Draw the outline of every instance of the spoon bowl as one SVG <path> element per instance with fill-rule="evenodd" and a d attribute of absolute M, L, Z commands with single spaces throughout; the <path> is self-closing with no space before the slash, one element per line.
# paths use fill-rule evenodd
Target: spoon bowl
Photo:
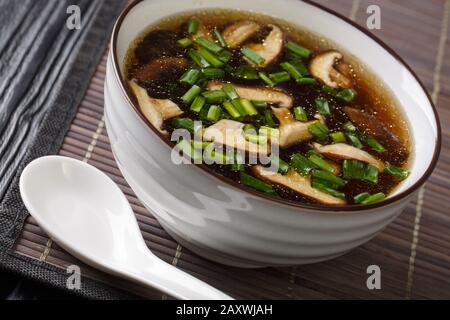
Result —
<path fill-rule="evenodd" d="M 91 165 L 71 158 L 56 156 L 48 156 L 33 161 L 24 170 L 20 179 L 20 190 L 23 201 L 29 212 L 54 241 L 66 250 L 84 262 L 103 271 L 143 283 L 180 299 L 231 299 L 227 295 L 163 261 L 149 251 L 143 239 L 133 212 L 125 196 L 115 183 L 105 174 Z"/>

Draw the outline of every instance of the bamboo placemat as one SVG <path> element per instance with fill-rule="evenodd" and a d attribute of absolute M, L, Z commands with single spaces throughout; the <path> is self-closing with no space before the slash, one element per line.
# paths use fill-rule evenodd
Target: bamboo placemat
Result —
<path fill-rule="evenodd" d="M 401 216 L 372 241 L 335 260 L 312 265 L 284 268 L 271 268 L 256 270 L 244 270 L 220 265 L 203 259 L 176 243 L 161 227 L 152 214 L 143 207 L 118 170 L 111 151 L 103 119 L 103 83 L 105 75 L 106 55 L 101 61 L 62 145 L 59 154 L 86 161 L 108 174 L 123 190 L 132 206 L 147 244 L 154 253 L 163 259 L 237 298 L 248 299 L 372 299 L 376 298 L 389 299 L 413 298 L 417 299 L 450 298 L 450 213 L 448 207 L 450 196 L 450 132 L 448 125 L 450 121 L 450 41 L 448 41 L 450 10 L 450 0 L 370 0 L 321 0 L 316 1 L 364 25 L 367 17 L 366 8 L 373 4 L 380 5 L 382 14 L 382 29 L 374 32 L 404 58 L 419 75 L 436 102 L 443 126 L 443 146 L 441 158 L 435 172 L 416 200 L 409 205 Z M 146 298 L 163 299 L 168 298 L 159 292 L 101 273 L 79 262 L 50 240 L 30 216 L 15 246 L 15 252 L 63 269 L 74 264 L 81 267 L 82 275 Z M 382 274 L 382 290 L 367 290 L 367 267 L 374 264 L 380 266 Z"/>

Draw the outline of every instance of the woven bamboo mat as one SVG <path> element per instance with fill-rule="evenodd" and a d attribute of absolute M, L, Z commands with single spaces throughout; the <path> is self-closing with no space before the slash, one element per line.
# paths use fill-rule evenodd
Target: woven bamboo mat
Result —
<path fill-rule="evenodd" d="M 223 290 L 236 298 L 251 299 L 372 299 L 376 298 L 389 299 L 413 298 L 417 299 L 450 298 L 450 214 L 449 210 L 450 188 L 450 65 L 450 42 L 447 37 L 449 33 L 450 0 L 319 0 L 318 2 L 364 25 L 367 17 L 366 10 L 369 5 L 376 4 L 382 8 L 382 29 L 373 32 L 399 53 L 414 69 L 425 84 L 437 104 L 443 126 L 443 148 L 440 161 L 435 172 L 416 200 L 411 203 L 400 217 L 372 241 L 335 260 L 313 265 L 284 268 L 270 268 L 258 270 L 244 270 L 223 266 L 204 260 L 176 243 L 160 226 L 152 214 L 143 207 L 123 178 L 113 158 L 103 120 L 103 83 L 105 75 L 106 57 L 100 63 L 64 141 L 60 154 L 86 161 L 108 174 L 122 189 L 131 203 L 148 246 L 157 255 L 166 261 Z M 160 293 L 97 271 L 79 262 L 50 240 L 30 216 L 15 247 L 16 252 L 61 268 L 76 264 L 80 266 L 83 276 L 97 280 L 147 298 L 158 299 L 167 298 Z M 374 264 L 380 266 L 382 274 L 382 289 L 370 291 L 366 288 L 367 267 Z"/>

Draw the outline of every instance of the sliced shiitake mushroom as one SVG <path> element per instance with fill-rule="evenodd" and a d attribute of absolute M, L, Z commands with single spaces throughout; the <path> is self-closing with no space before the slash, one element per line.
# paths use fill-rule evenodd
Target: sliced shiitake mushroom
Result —
<path fill-rule="evenodd" d="M 278 145 L 282 148 L 287 148 L 311 139 L 313 138 L 312 134 L 309 132 L 308 127 L 315 121 L 307 122 L 302 122 L 295 120 L 291 112 L 286 108 L 272 108 L 274 114 L 280 122 L 279 131 L 280 132 L 279 137 Z"/>
<path fill-rule="evenodd" d="M 263 43 L 253 43 L 246 46 L 252 50 L 264 59 L 264 62 L 259 67 L 266 67 L 275 62 L 281 55 L 283 51 L 284 43 L 284 34 L 282 30 L 277 26 L 272 24 L 268 24 L 271 30 L 268 36 L 264 39 Z M 250 60 L 246 58 L 245 59 L 251 66 L 256 64 Z"/>
<path fill-rule="evenodd" d="M 173 78 L 173 75 L 177 76 L 183 72 L 187 68 L 189 64 L 185 58 L 173 57 L 165 57 L 161 58 L 158 58 L 148 63 L 141 68 L 135 72 L 134 77 L 136 80 L 144 82 L 150 82 L 156 80 L 163 79 L 168 77 Z"/>
<path fill-rule="evenodd" d="M 314 188 L 311 185 L 311 181 L 309 177 L 303 176 L 291 169 L 286 175 L 275 173 L 266 168 L 262 166 L 257 165 L 252 167 L 252 170 L 255 175 L 261 179 L 273 184 L 282 186 L 292 190 L 303 196 L 310 198 L 319 202 L 320 203 L 330 205 L 345 205 L 346 201 L 342 199 L 338 198 Z"/>
<path fill-rule="evenodd" d="M 167 131 L 162 129 L 163 121 L 175 117 L 179 116 L 184 113 L 175 103 L 168 99 L 157 99 L 149 97 L 147 91 L 143 88 L 138 85 L 135 81 L 130 81 L 129 85 L 133 92 L 138 102 L 140 109 L 143 114 L 152 125 L 159 131 L 164 134 L 167 134 Z"/>
<path fill-rule="evenodd" d="M 367 163 L 377 168 L 379 172 L 383 172 L 385 167 L 383 162 L 365 151 L 349 145 L 348 144 L 340 143 L 325 146 L 318 143 L 313 143 L 312 145 L 315 151 L 328 157 L 333 159 L 348 160 L 356 160 Z"/>
<path fill-rule="evenodd" d="M 238 85 L 233 84 L 234 87 L 239 96 L 242 98 L 254 101 L 264 101 L 270 104 L 275 104 L 280 107 L 287 108 L 291 108 L 293 105 L 293 99 L 290 95 L 283 91 L 279 89 L 272 88 L 266 87 L 248 86 Z M 208 90 L 220 90 L 226 83 L 218 81 L 210 81 L 208 84 Z"/>
<path fill-rule="evenodd" d="M 245 21 L 240 21 L 232 24 L 226 28 L 223 32 L 223 36 L 229 48 L 234 49 L 238 47 L 256 33 L 260 30 L 260 25 L 257 23 L 252 21 L 244 20 Z"/>
<path fill-rule="evenodd" d="M 352 107 L 345 107 L 344 110 L 345 113 L 361 132 L 367 133 L 384 142 L 391 146 L 394 150 L 400 151 L 404 148 L 403 144 L 398 137 L 387 128 L 383 121 L 380 121 L 376 116 L 371 114 L 367 112 L 362 111 Z"/>
<path fill-rule="evenodd" d="M 352 88 L 353 84 L 352 79 L 348 76 L 336 70 L 335 65 L 343 59 L 343 55 L 337 51 L 328 51 L 320 54 L 313 58 L 310 64 L 310 73 L 316 78 L 328 86 L 336 89 L 339 88 Z"/>
<path fill-rule="evenodd" d="M 203 130 L 203 136 L 204 140 L 209 141 L 229 147 L 231 149 L 237 149 L 253 155 L 266 155 L 269 153 L 269 149 L 268 144 L 258 144 L 251 141 L 246 141 L 244 133 L 244 124 L 240 122 L 231 120 L 224 119 L 211 126 Z"/>

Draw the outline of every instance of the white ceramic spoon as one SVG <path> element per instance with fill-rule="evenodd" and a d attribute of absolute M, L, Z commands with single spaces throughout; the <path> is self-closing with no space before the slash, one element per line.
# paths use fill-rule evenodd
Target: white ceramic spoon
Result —
<path fill-rule="evenodd" d="M 23 201 L 30 213 L 53 240 L 66 250 L 84 262 L 100 270 L 151 286 L 179 299 L 232 299 L 227 295 L 156 257 L 146 246 L 129 203 L 117 185 L 105 174 L 89 164 L 68 157 L 48 156 L 33 161 L 25 168 L 20 178 L 20 190 Z"/>

